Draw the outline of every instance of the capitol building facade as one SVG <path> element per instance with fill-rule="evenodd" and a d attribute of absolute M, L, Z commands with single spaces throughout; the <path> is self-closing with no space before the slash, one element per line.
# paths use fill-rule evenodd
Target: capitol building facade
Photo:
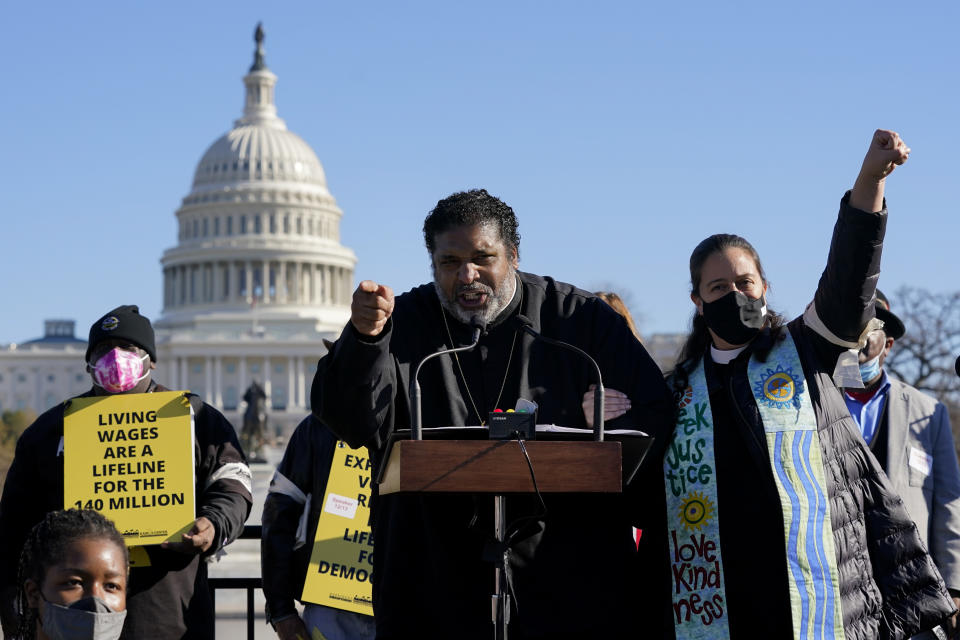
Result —
<path fill-rule="evenodd" d="M 158 363 L 154 378 L 169 388 L 193 390 L 219 409 L 239 428 L 242 423 L 244 391 L 255 381 L 265 390 L 271 430 L 288 431 L 309 412 L 309 391 L 318 358 L 325 353 L 323 339 L 335 339 L 349 319 L 356 256 L 340 243 L 339 226 L 342 214 L 328 188 L 323 167 L 311 147 L 289 129 L 278 115 L 273 96 L 277 78 L 265 65 L 262 30 L 258 27 L 253 65 L 244 79 L 246 98 L 242 117 L 206 150 L 195 171 L 192 187 L 177 211 L 177 244 L 162 253 L 163 307 L 161 317 L 152 319 L 157 335 Z M 72 321 L 47 321 L 44 338 L 23 344 L 0 347 L 0 410 L 34 409 L 38 414 L 56 403 L 89 388 L 90 379 L 83 370 L 84 341 L 74 337 Z"/>

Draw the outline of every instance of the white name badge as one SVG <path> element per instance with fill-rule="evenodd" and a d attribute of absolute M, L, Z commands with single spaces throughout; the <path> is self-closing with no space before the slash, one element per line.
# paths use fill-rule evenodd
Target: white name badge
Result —
<path fill-rule="evenodd" d="M 931 455 L 926 452 L 916 448 L 910 447 L 909 466 L 925 475 L 929 475 L 931 471 L 933 459 Z"/>

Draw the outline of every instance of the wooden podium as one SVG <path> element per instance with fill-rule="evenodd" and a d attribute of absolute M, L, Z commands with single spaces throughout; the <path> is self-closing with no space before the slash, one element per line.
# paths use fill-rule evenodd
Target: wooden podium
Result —
<path fill-rule="evenodd" d="M 388 443 L 377 479 L 379 495 L 402 492 L 467 493 L 493 494 L 494 500 L 494 534 L 502 550 L 495 565 L 492 617 L 495 640 L 506 640 L 511 607 L 505 568 L 509 562 L 505 503 L 509 494 L 542 493 L 620 493 L 624 483 L 623 459 L 625 442 L 632 462 L 626 476 L 630 478 L 649 446 L 650 438 L 645 436 L 613 436 L 614 440 L 594 441 L 593 430 L 577 434 L 565 432 L 537 432 L 537 440 L 488 440 L 486 427 L 424 429 L 422 435 L 427 439 L 410 439 L 410 431 L 395 432 Z"/>
<path fill-rule="evenodd" d="M 520 445 L 516 440 L 396 440 L 388 454 L 379 486 L 380 495 L 398 492 L 454 492 L 502 494 L 535 492 L 533 480 Z M 524 442 L 536 475 L 537 487 L 542 493 L 616 493 L 622 491 L 622 464 L 621 443 L 616 441 L 550 441 L 537 440 Z"/>

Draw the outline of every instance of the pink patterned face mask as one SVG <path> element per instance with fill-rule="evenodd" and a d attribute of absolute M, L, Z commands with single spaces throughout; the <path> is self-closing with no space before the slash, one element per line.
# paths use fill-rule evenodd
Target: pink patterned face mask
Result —
<path fill-rule="evenodd" d="M 149 370 L 144 374 L 144 361 L 149 355 L 140 356 L 117 347 L 100 357 L 92 367 L 93 377 L 96 385 L 111 393 L 122 393 L 132 389 L 149 374 Z"/>

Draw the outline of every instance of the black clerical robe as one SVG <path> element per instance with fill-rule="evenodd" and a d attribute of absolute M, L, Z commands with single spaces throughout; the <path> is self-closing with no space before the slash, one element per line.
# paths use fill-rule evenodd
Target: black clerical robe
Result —
<path fill-rule="evenodd" d="M 578 346 L 598 360 L 606 386 L 628 394 L 633 409 L 609 425 L 638 428 L 655 435 L 669 429 L 672 402 L 660 371 L 619 315 L 594 295 L 545 277 L 518 272 L 518 289 L 511 303 L 490 325 L 474 351 L 434 359 L 421 370 L 423 426 L 479 425 L 494 408 L 511 409 L 520 397 L 539 404 L 538 423 L 586 427 L 581 401 L 593 378 L 588 365 L 576 355 L 534 340 L 521 330 L 516 315 L 529 317 L 536 331 Z M 372 511 L 376 551 L 374 567 L 374 602 L 379 638 L 429 637 L 486 638 L 490 636 L 494 566 L 483 558 L 484 544 L 493 539 L 493 499 L 487 495 L 373 495 Z M 630 616 L 632 587 L 637 579 L 631 525 L 622 495 L 546 495 L 547 514 L 538 530 L 514 547 L 513 566 L 516 608 L 511 619 L 511 638 L 594 636 L 599 631 L 618 638 L 622 628 L 637 630 Z M 317 416 L 353 447 L 366 445 L 377 466 L 391 430 L 410 427 L 407 388 L 418 362 L 439 349 L 470 343 L 471 329 L 443 310 L 432 283 L 396 297 L 395 309 L 383 332 L 373 340 L 357 333 L 349 323 L 329 354 L 321 359 L 312 390 L 312 405 Z M 538 504 L 529 496 L 509 497 L 507 523 L 537 513 Z"/>

